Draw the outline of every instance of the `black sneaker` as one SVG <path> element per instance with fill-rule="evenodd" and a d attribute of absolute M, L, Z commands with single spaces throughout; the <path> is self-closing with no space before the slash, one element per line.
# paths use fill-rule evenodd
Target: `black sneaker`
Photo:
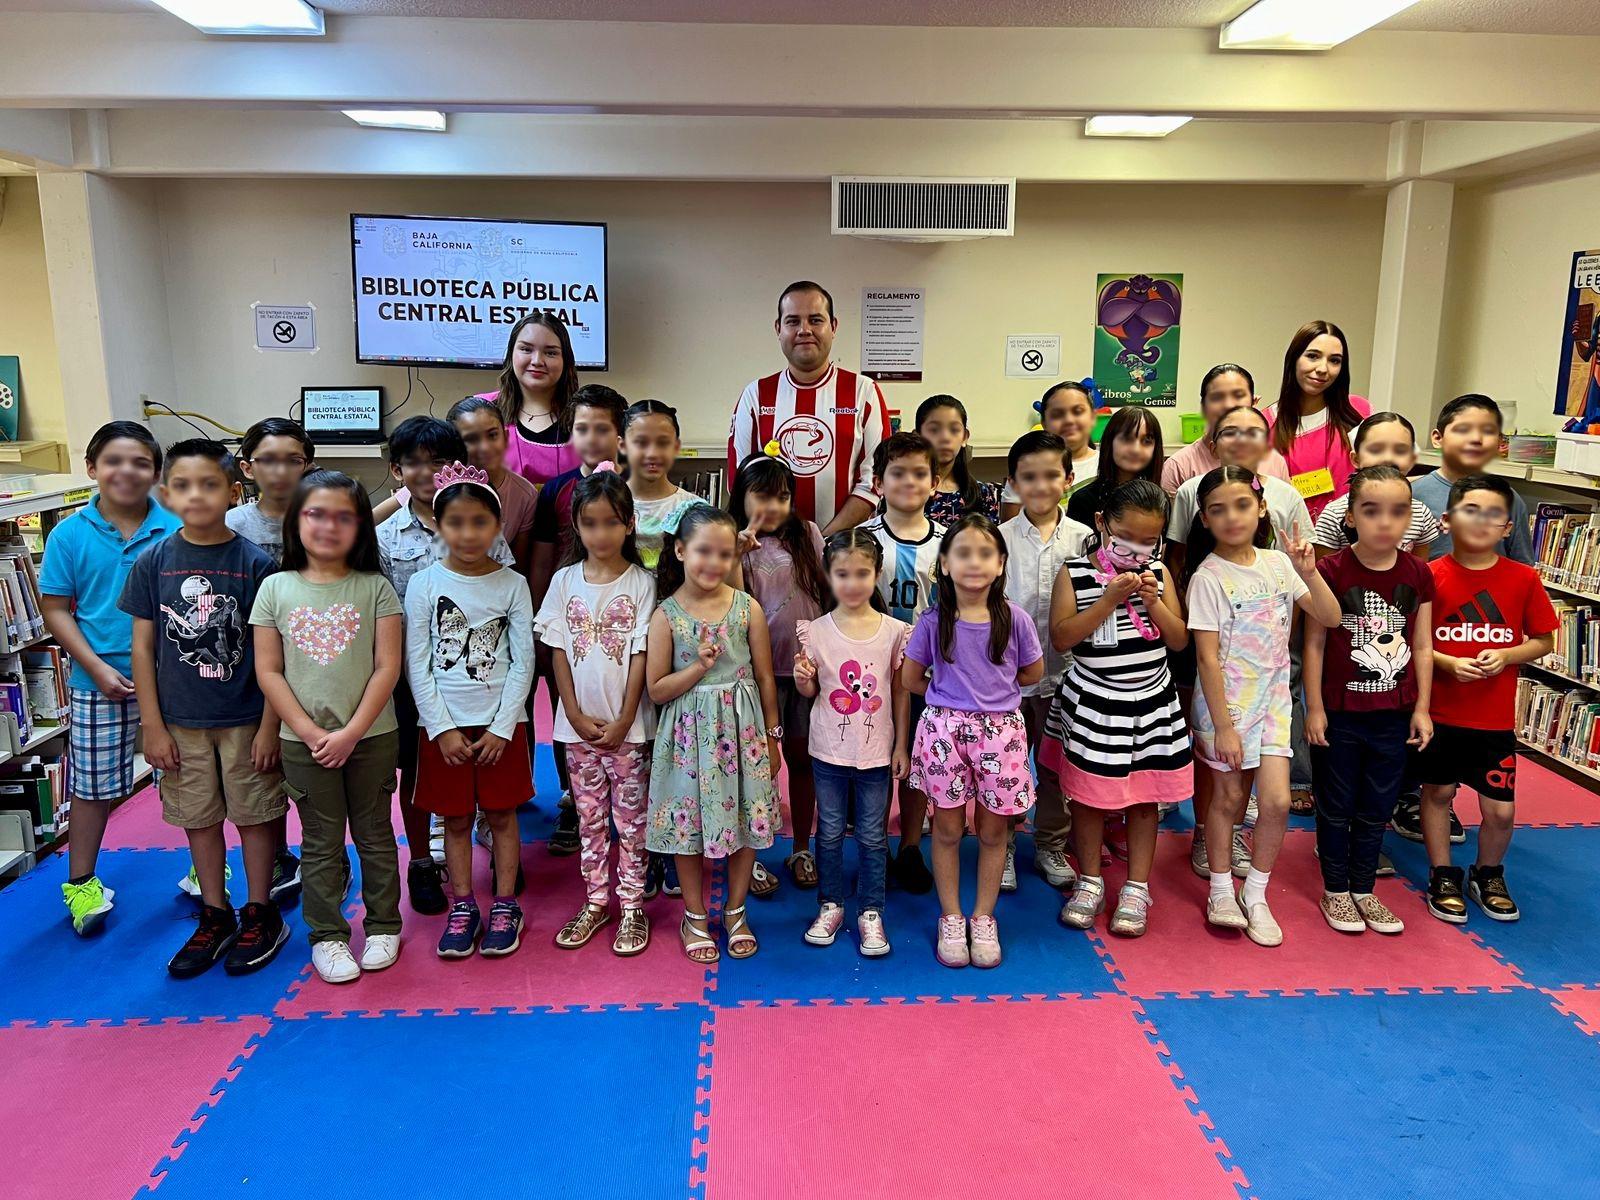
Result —
<path fill-rule="evenodd" d="M 1449 824 L 1450 834 L 1449 839 L 1452 844 L 1463 844 L 1466 840 L 1466 830 L 1455 813 L 1453 807 L 1449 810 Z"/>
<path fill-rule="evenodd" d="M 260 969 L 271 962 L 289 937 L 289 928 L 274 904 L 248 903 L 240 910 L 238 935 L 225 959 L 224 970 L 228 975 L 244 975 Z"/>
<path fill-rule="evenodd" d="M 909 893 L 919 895 L 927 894 L 933 888 L 934 880 L 923 859 L 920 849 L 916 846 L 903 843 L 895 859 L 895 874 L 901 888 Z"/>
<path fill-rule="evenodd" d="M 423 915 L 435 915 L 445 912 L 449 906 L 443 889 L 441 868 L 430 858 L 414 860 L 409 864 L 407 872 L 408 890 L 413 911 Z"/>
<path fill-rule="evenodd" d="M 239 925 L 232 909 L 201 905 L 197 928 L 168 964 L 168 972 L 176 978 L 184 979 L 196 977 L 208 970 L 229 951 L 239 933 Z"/>
<path fill-rule="evenodd" d="M 269 899 L 280 906 L 291 905 L 298 899 L 302 886 L 301 863 L 299 857 L 285 848 L 279 850 L 274 860 L 273 872 L 269 890 Z"/>
<path fill-rule="evenodd" d="M 580 847 L 580 839 L 578 825 L 578 818 L 575 808 L 562 807 L 558 811 L 557 823 L 548 844 L 549 852 L 554 855 L 564 856 L 576 853 Z"/>
<path fill-rule="evenodd" d="M 1413 842 L 1423 842 L 1420 797 L 1407 796 L 1400 799 L 1389 825 L 1400 837 Z"/>
<path fill-rule="evenodd" d="M 664 868 L 661 856 L 652 853 L 648 855 L 645 884 L 642 894 L 642 900 L 647 901 L 653 900 L 659 895 L 664 877 Z"/>
<path fill-rule="evenodd" d="M 1430 913 L 1442 921 L 1453 924 L 1462 925 L 1467 923 L 1467 911 L 1463 891 L 1464 872 L 1461 868 L 1449 867 L 1436 867 L 1430 873 L 1427 902 Z"/>
<path fill-rule="evenodd" d="M 1469 871 L 1468 894 L 1487 916 L 1494 920 L 1504 922 L 1514 922 L 1520 920 L 1520 910 L 1512 898 L 1505 883 L 1503 866 L 1483 867 L 1475 866 Z"/>

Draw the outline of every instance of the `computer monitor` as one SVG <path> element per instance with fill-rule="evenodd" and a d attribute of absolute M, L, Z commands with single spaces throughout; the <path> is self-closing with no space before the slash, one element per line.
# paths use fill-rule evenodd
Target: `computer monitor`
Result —
<path fill-rule="evenodd" d="M 384 441 L 382 422 L 384 392 L 382 386 L 368 387 L 302 387 L 302 425 L 317 444 L 378 444 Z"/>

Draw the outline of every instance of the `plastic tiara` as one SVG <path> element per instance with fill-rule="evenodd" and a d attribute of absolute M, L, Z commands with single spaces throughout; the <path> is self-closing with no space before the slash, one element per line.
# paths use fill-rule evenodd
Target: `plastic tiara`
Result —
<path fill-rule="evenodd" d="M 448 487 L 458 484 L 474 486 L 486 491 L 498 501 L 498 497 L 491 485 L 487 472 L 482 469 L 458 462 L 451 462 L 433 476 L 436 493 L 441 493 Z"/>

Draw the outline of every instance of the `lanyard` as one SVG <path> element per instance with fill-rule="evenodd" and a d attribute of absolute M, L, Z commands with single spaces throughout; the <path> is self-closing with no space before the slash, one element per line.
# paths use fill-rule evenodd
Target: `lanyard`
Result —
<path fill-rule="evenodd" d="M 1129 596 L 1124 603 L 1130 622 L 1137 633 L 1146 641 L 1156 641 L 1160 636 L 1159 631 L 1138 612 L 1133 603 L 1133 596 Z M 1097 580 L 1104 588 L 1118 573 L 1109 562 L 1106 550 L 1102 549 L 1096 552 L 1095 559 L 1100 569 L 1094 573 Z"/>

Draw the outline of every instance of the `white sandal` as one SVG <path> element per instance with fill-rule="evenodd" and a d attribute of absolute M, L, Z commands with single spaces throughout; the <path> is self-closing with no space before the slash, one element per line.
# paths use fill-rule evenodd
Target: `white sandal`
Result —
<path fill-rule="evenodd" d="M 735 908 L 727 908 L 724 913 L 724 920 L 728 943 L 728 952 L 734 959 L 744 959 L 754 955 L 759 948 L 757 938 L 750 929 L 746 914 L 746 905 L 741 905 Z M 748 949 L 739 949 L 748 945 Z"/>
<path fill-rule="evenodd" d="M 711 965 L 720 959 L 720 950 L 715 940 L 710 937 L 708 932 L 702 933 L 691 926 L 697 922 L 703 925 L 708 922 L 708 914 L 693 913 L 685 909 L 680 925 L 680 937 L 685 955 L 693 962 L 702 965 Z M 709 950 L 713 953 L 708 957 L 700 958 L 695 957 L 695 952 Z"/>

